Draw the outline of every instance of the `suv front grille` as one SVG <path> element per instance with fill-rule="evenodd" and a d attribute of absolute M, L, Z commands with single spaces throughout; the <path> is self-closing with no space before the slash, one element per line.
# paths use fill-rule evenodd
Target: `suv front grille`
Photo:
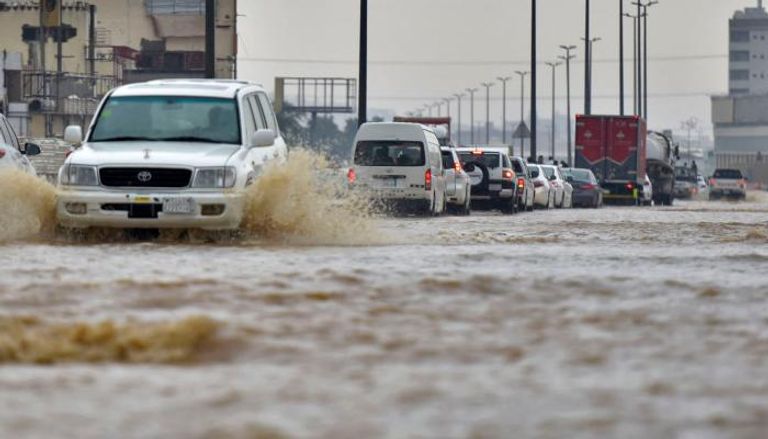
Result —
<path fill-rule="evenodd" d="M 187 169 L 147 168 L 102 168 L 99 172 L 101 184 L 108 187 L 130 187 L 153 188 L 184 188 L 189 186 L 192 178 L 192 171 Z"/>

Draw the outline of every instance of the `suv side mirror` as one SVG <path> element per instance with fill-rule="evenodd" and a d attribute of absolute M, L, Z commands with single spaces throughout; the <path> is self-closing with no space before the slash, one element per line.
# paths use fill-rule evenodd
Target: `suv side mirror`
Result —
<path fill-rule="evenodd" d="M 26 142 L 24 151 L 22 151 L 23 154 L 27 156 L 35 156 L 41 154 L 41 149 L 39 145 L 32 143 L 27 143 Z"/>
<path fill-rule="evenodd" d="M 260 129 L 252 136 L 251 141 L 249 146 L 252 148 L 259 147 L 268 147 L 274 145 L 276 136 L 274 131 L 267 129 Z"/>
<path fill-rule="evenodd" d="M 78 145 L 82 142 L 83 138 L 82 127 L 75 125 L 66 127 L 64 134 L 64 141 L 67 143 Z"/>

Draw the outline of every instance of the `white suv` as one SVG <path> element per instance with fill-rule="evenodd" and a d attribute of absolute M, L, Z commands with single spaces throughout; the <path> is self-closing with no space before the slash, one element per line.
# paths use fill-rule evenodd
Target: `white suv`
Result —
<path fill-rule="evenodd" d="M 111 91 L 103 100 L 80 147 L 69 156 L 59 172 L 57 217 L 60 225 L 71 228 L 104 227 L 129 228 L 199 228 L 209 230 L 231 230 L 239 227 L 243 213 L 245 188 L 254 182 L 269 161 L 287 159 L 287 148 L 281 136 L 271 104 L 263 88 L 247 82 L 212 80 L 164 80 L 124 86 Z M 73 126 L 66 129 L 65 140 L 74 143 L 82 142 L 81 127 Z"/>

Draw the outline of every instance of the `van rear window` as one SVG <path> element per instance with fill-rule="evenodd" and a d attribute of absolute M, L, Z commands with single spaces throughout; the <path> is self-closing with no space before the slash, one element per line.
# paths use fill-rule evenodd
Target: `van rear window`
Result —
<path fill-rule="evenodd" d="M 362 141 L 357 144 L 355 155 L 355 164 L 362 166 L 398 166 L 402 167 L 415 166 L 425 166 L 425 155 L 423 143 L 419 142 L 387 141 Z"/>

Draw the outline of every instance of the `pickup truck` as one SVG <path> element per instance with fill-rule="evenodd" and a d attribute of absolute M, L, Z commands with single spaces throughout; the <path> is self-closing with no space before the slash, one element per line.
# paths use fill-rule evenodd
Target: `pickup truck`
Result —
<path fill-rule="evenodd" d="M 740 170 L 736 169 L 717 169 L 710 180 L 709 184 L 710 188 L 709 195 L 709 200 L 716 200 L 724 197 L 745 200 L 747 189 L 747 181 Z"/>

